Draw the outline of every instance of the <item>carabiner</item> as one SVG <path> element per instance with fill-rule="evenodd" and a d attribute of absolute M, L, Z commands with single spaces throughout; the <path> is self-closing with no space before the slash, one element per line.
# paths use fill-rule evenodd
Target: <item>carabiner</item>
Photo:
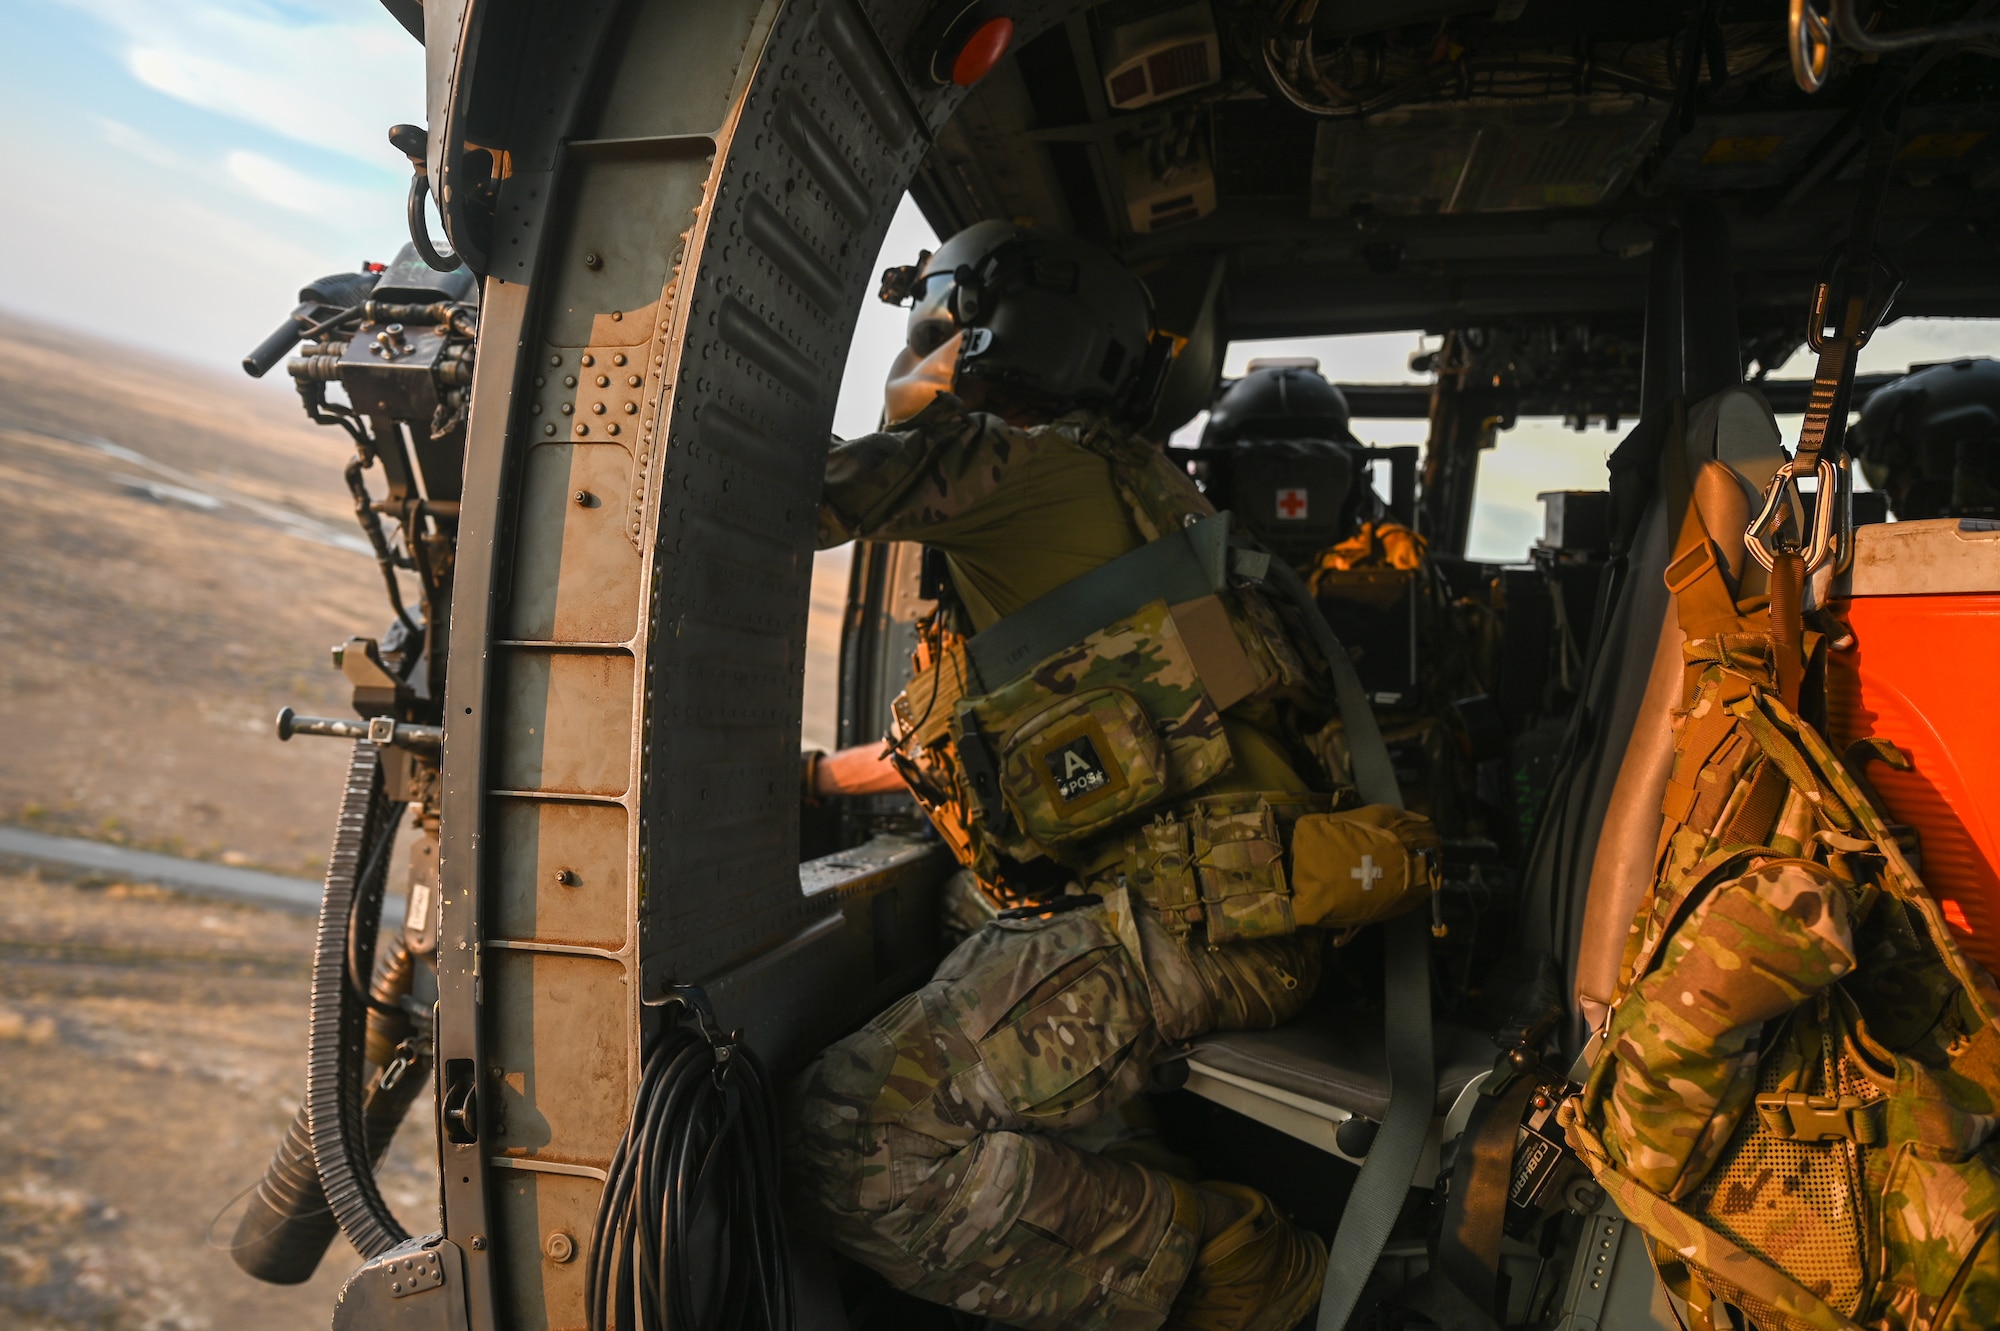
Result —
<path fill-rule="evenodd" d="M 1817 11 L 1810 0 L 1790 0 L 1788 23 L 1788 49 L 1795 82 L 1800 89 L 1809 94 L 1817 92 L 1825 83 L 1829 68 L 1833 33 L 1828 19 Z"/>
<path fill-rule="evenodd" d="M 1816 490 L 1811 538 L 1802 554 L 1809 574 L 1840 554 L 1841 539 L 1835 528 L 1836 508 L 1840 508 L 1841 470 L 1832 459 L 1822 455 L 1815 466 Z M 1788 496 L 1798 494 L 1793 461 L 1788 460 L 1779 467 L 1766 489 L 1763 506 L 1745 531 L 1746 549 L 1768 573 L 1774 568 L 1777 536 L 1784 516 L 1780 506 Z"/>

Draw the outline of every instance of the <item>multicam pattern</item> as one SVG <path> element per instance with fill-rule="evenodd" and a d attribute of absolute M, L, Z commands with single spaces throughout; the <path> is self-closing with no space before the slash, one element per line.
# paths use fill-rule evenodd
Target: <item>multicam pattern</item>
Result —
<path fill-rule="evenodd" d="M 1897 1331 L 2000 1326 L 2000 989 L 1957 950 L 1941 916 L 1871 801 L 1817 732 L 1771 694 L 1768 640 L 1743 628 L 1687 645 L 1698 688 L 1680 726 L 1657 879 L 1628 941 L 1619 1005 L 1588 1086 L 1561 1108 L 1569 1142 L 1627 1215 L 1658 1243 L 1665 1272 L 1686 1280 L 1698 1321 L 1714 1299 L 1735 1304 L 1763 1331 L 1845 1328 Z"/>
<path fill-rule="evenodd" d="M 1149 606 L 985 698 L 962 699 L 964 680 L 938 676 L 912 690 L 900 710 L 898 766 L 960 859 L 980 881 L 960 880 L 951 923 L 971 930 L 929 984 L 823 1053 L 796 1085 L 789 1171 L 804 1212 L 838 1250 L 883 1273 L 899 1289 L 1012 1327 L 1149 1330 L 1162 1324 L 1195 1259 L 1200 1212 L 1193 1187 L 1129 1153 L 1087 1150 L 1085 1141 L 1148 1077 L 1162 1044 L 1216 1030 L 1266 1028 L 1291 1017 L 1312 996 L 1326 938 L 1315 931 L 1216 946 L 1175 937 L 1114 882 L 1097 882 L 1098 861 L 1116 858 L 1122 832 L 1161 809 L 1182 809 L 1232 758 L 1222 725 L 1164 605 Z M 819 524 L 821 545 L 857 538 L 927 540 L 950 557 L 970 631 L 1145 541 L 1181 530 L 1188 518 L 1214 511 L 1153 444 L 1084 413 L 1021 430 L 944 397 L 895 430 L 837 445 L 829 456 Z M 1103 894 L 1103 903 L 1036 921 L 989 921 L 988 890 L 998 881 L 998 838 L 1017 859 L 1056 855 Z M 1315 703 L 1306 657 L 1276 611 L 1246 593 L 1232 604 L 1238 638 L 1289 702 Z M 1109 787 L 1111 760 L 1129 792 L 1149 785 L 1144 768 L 1155 766 L 1160 795 L 1119 804 L 1115 793 L 1057 800 L 1033 764 L 1058 754 L 1080 722 L 1102 749 L 1072 751 L 1086 768 L 1099 757 L 1108 760 L 1100 786 L 1086 769 L 1074 772 L 1069 797 Z M 1010 791 L 1008 835 L 996 838 L 991 811 L 973 807 L 976 758 L 959 750 L 972 724 L 992 749 Z M 1159 847 L 1199 918 L 1199 889 L 1189 824 L 1170 815 Z M 1207 839 L 1212 868 L 1228 876 L 1270 862 L 1237 828 L 1216 825 Z M 1327 809 L 1326 795 L 1278 794 L 1277 828 L 1309 809 Z M 1269 732 L 1278 751 L 1272 699 L 1231 712 L 1232 721 Z M 918 664 L 962 662 L 933 619 Z M 1137 719 L 1092 703 L 1087 694 L 1115 694 L 1136 703 Z M 1148 757 L 1138 727 L 1153 727 L 1160 758 Z M 1045 549 L 1023 534 L 1040 527 L 1061 550 Z M 1054 491 L 1064 500 L 1060 518 L 1038 507 Z"/>
<path fill-rule="evenodd" d="M 1145 541 L 1180 529 L 1189 515 L 1208 516 L 1215 511 L 1190 478 L 1167 461 L 1159 449 L 1143 438 L 1117 429 L 1095 413 L 1079 411 L 1032 430 L 1013 427 L 994 416 L 968 413 L 957 397 L 942 393 L 920 413 L 890 430 L 847 441 L 835 441 L 828 460 L 817 538 L 822 549 L 854 539 L 923 539 L 925 531 L 987 509 L 1002 486 L 1031 467 L 1038 457 L 1081 449 L 1112 463 L 1112 480 Z"/>
<path fill-rule="evenodd" d="M 1002 848 L 1024 859 L 1098 828 L 1163 796 L 1186 794 L 1227 771 L 1232 759 L 1220 716 L 1210 702 L 1164 602 L 1154 602 L 1034 666 L 1024 677 L 985 696 L 960 702 L 960 718 L 975 724 L 999 753 L 1008 794 L 1029 840 Z M 1129 792 L 1147 791 L 1150 798 L 1064 801 L 1050 785 L 1050 774 L 1034 740 L 1070 714 L 1066 709 L 1098 690 L 1121 694 L 1137 703 L 1139 716 L 1113 720 L 1110 705 L 1092 710 L 1106 722 L 1097 733 L 1109 751 L 1097 755 Z M 1154 771 L 1163 746 L 1165 771 Z"/>
<path fill-rule="evenodd" d="M 1159 1327 L 1194 1260 L 1200 1213 L 1191 1187 L 1159 1170 L 1081 1150 L 1062 1137 L 1097 1123 L 1143 1087 L 1161 1045 L 1219 1027 L 1268 1026 L 1295 1013 L 1318 978 L 1317 955 L 1299 938 L 1203 954 L 1201 966 L 1156 932 L 1144 944 L 1121 899 L 1039 920 L 994 922 L 960 944 L 929 983 L 820 1055 L 795 1086 L 789 1177 L 829 1243 L 920 1297 L 1030 1331 L 1103 1328 Z"/>
<path fill-rule="evenodd" d="M 1225 796 L 1196 802 L 1192 812 L 1193 856 L 1209 942 L 1219 944 L 1292 934 L 1296 926 L 1283 862 L 1284 852 L 1274 810 L 1262 796 Z"/>
<path fill-rule="evenodd" d="M 1763 1024 L 1788 1013 L 1854 968 L 1846 895 L 1828 870 L 1803 860 L 1774 860 L 1716 887 L 1673 934 L 1658 965 L 1620 1006 L 1607 1038 L 1617 1071 L 1605 1107 L 1604 1142 L 1613 1161 L 1654 1192 L 1679 1200 L 1705 1177 L 1753 1097 Z"/>

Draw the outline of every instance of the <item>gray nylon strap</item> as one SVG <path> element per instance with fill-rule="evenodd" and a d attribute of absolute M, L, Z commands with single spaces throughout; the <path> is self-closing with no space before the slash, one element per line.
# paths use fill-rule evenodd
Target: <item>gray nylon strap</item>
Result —
<path fill-rule="evenodd" d="M 981 691 L 993 691 L 1008 683 L 1039 662 L 1159 599 L 1175 604 L 1219 592 L 1226 586 L 1229 519 L 1227 513 L 1213 516 L 1140 547 L 1066 583 L 966 640 L 966 650 Z"/>
<path fill-rule="evenodd" d="M 1385 1033 L 1390 1075 L 1390 1099 L 1382 1122 L 1350 1194 L 1329 1255 L 1316 1325 L 1317 1331 L 1344 1331 L 1407 1198 L 1428 1136 L 1436 1098 L 1436 1074 L 1430 1005 L 1429 934 L 1423 913 L 1415 911 L 1385 923 Z M 1404 807 L 1394 769 L 1367 696 L 1347 654 L 1295 571 L 1274 560 L 1269 579 L 1297 605 L 1331 670 L 1357 788 L 1366 803 Z"/>

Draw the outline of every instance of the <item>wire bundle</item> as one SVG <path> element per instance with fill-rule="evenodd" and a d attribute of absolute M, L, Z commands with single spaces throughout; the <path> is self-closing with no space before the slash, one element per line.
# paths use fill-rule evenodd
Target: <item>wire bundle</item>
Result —
<path fill-rule="evenodd" d="M 613 1158 L 591 1236 L 586 1313 L 592 1331 L 789 1331 L 795 1320 L 778 1185 L 779 1136 L 775 1102 L 765 1070 L 753 1052 L 733 1036 L 721 1036 L 700 997 L 676 997 L 685 1018 L 662 1032 L 645 1063 L 631 1120 Z"/>

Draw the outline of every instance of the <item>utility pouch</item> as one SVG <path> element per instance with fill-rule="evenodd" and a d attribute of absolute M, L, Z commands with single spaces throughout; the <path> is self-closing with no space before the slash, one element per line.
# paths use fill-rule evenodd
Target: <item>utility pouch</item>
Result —
<path fill-rule="evenodd" d="M 1782 1115 L 1787 1097 L 1756 1096 L 1763 1024 L 1788 1014 L 1855 968 L 1847 890 L 1826 867 L 1803 859 L 1774 859 L 1718 884 L 1703 897 L 1668 939 L 1659 962 L 1620 1004 L 1607 1036 L 1615 1068 L 1605 1105 L 1604 1144 L 1613 1161 L 1654 1192 L 1677 1201 L 1705 1180 L 1754 1098 L 1761 1114 Z M 1794 1134 L 1785 1116 L 1786 1135 L 1808 1135 L 1815 1120 L 1800 1112 L 1804 1132 Z"/>
<path fill-rule="evenodd" d="M 1192 856 L 1190 829 L 1186 821 L 1170 814 L 1160 814 L 1150 823 L 1131 833 L 1127 840 L 1122 866 L 1128 887 L 1157 912 L 1167 931 L 1176 938 L 1184 938 L 1203 917 Z"/>
<path fill-rule="evenodd" d="M 958 700 L 952 732 L 971 776 L 971 751 L 983 743 L 994 755 L 998 784 L 1012 819 L 981 797 L 982 815 L 1002 851 L 1024 859 L 1059 851 L 1169 797 L 1188 793 L 1229 770 L 1232 759 L 1221 721 L 1165 601 L 1154 601 L 1035 665 L 1022 676 L 986 695 Z"/>
<path fill-rule="evenodd" d="M 1436 888 L 1435 853 L 1440 842 L 1428 818 L 1386 805 L 1371 805 L 1341 812 L 1306 815 L 1293 828 L 1291 841 L 1293 912 L 1298 925 L 1336 929 L 1335 944 L 1347 943 L 1358 929 L 1422 906 Z"/>
<path fill-rule="evenodd" d="M 1181 939 L 1202 924 L 1210 945 L 1286 935 L 1298 928 L 1284 859 L 1286 842 L 1298 824 L 1325 811 L 1332 799 L 1327 795 L 1247 792 L 1196 798 L 1130 832 L 1105 873 L 1122 875 L 1123 883 L 1157 913 L 1168 933 Z"/>
<path fill-rule="evenodd" d="M 1048 706 L 1018 726 L 1007 738 L 1001 759 L 1000 781 L 1009 803 L 1019 812 L 1024 833 L 1041 843 L 1056 845 L 1082 837 L 1160 799 L 1167 791 L 1166 751 L 1152 720 L 1130 690 L 1111 687 L 1085 690 Z"/>
<path fill-rule="evenodd" d="M 1209 943 L 1220 944 L 1286 935 L 1295 930 L 1293 905 L 1283 863 L 1283 851 L 1276 814 L 1268 800 L 1258 794 L 1213 797 L 1194 802 L 1189 818 L 1193 842 L 1193 859 Z"/>

